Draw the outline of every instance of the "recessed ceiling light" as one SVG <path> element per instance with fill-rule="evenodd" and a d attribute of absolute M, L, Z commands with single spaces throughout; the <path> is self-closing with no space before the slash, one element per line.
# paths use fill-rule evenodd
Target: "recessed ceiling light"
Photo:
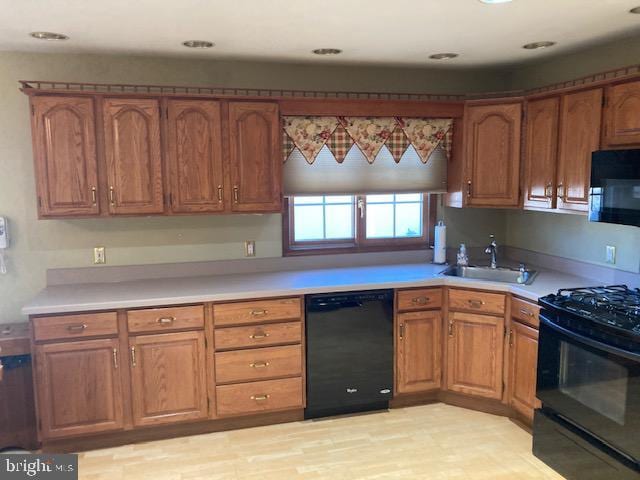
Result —
<path fill-rule="evenodd" d="M 311 52 L 317 55 L 337 55 L 343 52 L 342 51 L 341 49 L 331 48 L 318 48 L 320 49 L 315 49 Z"/>
<path fill-rule="evenodd" d="M 31 32 L 29 35 L 34 38 L 42 40 L 68 40 L 69 38 L 68 36 L 63 34 L 58 33 L 39 31 Z"/>
<path fill-rule="evenodd" d="M 555 43 L 557 42 L 549 41 L 538 41 L 540 42 L 536 42 L 525 44 L 522 48 L 530 50 L 541 49 L 551 47 L 557 44 Z"/>
<path fill-rule="evenodd" d="M 640 6 L 636 7 L 635 7 L 629 10 L 629 13 L 636 14 L 640 14 Z"/>
<path fill-rule="evenodd" d="M 459 56 L 458 54 L 454 53 L 436 53 L 438 54 L 433 54 L 429 56 L 430 59 L 439 60 L 446 60 L 455 58 Z"/>
<path fill-rule="evenodd" d="M 210 48 L 214 46 L 214 43 L 209 41 L 199 40 L 190 40 L 182 42 L 182 45 L 189 48 L 198 48 L 203 49 Z"/>
<path fill-rule="evenodd" d="M 489 5 L 496 4 L 509 3 L 513 0 L 478 0 L 482 3 L 487 4 L 491 4 Z"/>

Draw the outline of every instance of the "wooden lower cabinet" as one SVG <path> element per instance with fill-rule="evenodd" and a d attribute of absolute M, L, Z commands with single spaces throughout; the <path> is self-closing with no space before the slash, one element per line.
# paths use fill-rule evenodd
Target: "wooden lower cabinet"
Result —
<path fill-rule="evenodd" d="M 397 354 L 396 365 L 396 378 L 397 384 L 396 389 L 398 393 L 413 393 L 439 389 L 441 384 L 441 327 L 442 319 L 440 311 L 423 311 L 397 314 L 397 323 L 398 327 L 396 349 Z"/>
<path fill-rule="evenodd" d="M 456 312 L 450 312 L 448 319 L 447 364 L 447 389 L 455 392 L 497 400 L 501 400 L 503 396 L 504 317 Z"/>
<path fill-rule="evenodd" d="M 122 360 L 118 339 L 113 338 L 49 344 L 36 346 L 36 366 L 38 403 L 41 435 L 42 439 L 51 439 L 113 431 L 123 429 L 123 397 L 120 371 Z"/>
<path fill-rule="evenodd" d="M 133 337 L 129 339 L 131 374 L 133 417 L 134 426 L 143 426 L 173 423 L 179 421 L 203 419 L 208 416 L 204 331 L 186 332 L 150 335 Z"/>
<path fill-rule="evenodd" d="M 513 321 L 509 333 L 509 363 L 508 394 L 509 406 L 532 421 L 534 409 L 541 405 L 536 398 L 536 380 L 538 345 L 538 330 L 517 321 Z"/>

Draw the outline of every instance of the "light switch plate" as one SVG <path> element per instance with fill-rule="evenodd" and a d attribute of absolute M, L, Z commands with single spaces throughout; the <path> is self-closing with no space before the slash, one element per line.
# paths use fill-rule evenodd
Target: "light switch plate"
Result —
<path fill-rule="evenodd" d="M 106 258 L 105 247 L 95 247 L 94 250 L 94 264 L 105 264 L 106 262 Z"/>
<path fill-rule="evenodd" d="M 255 255 L 255 241 L 245 241 L 245 257 L 254 257 Z"/>
<path fill-rule="evenodd" d="M 606 248 L 606 263 L 611 264 L 615 264 L 616 262 L 616 247 L 614 246 L 607 245 Z"/>

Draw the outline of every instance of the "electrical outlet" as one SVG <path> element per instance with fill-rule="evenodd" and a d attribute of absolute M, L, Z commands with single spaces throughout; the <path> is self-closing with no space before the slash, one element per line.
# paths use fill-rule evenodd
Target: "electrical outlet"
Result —
<path fill-rule="evenodd" d="M 95 247 L 94 250 L 94 264 L 105 264 L 106 262 L 106 258 L 105 247 Z"/>
<path fill-rule="evenodd" d="M 245 257 L 254 257 L 255 255 L 255 241 L 245 241 Z"/>
<path fill-rule="evenodd" d="M 615 264 L 616 262 L 616 247 L 614 246 L 607 245 L 606 248 L 606 263 L 611 264 Z"/>

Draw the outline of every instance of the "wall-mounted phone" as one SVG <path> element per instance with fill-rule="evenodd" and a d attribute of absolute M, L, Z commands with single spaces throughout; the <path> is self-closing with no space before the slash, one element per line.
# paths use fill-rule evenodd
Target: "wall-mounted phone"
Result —
<path fill-rule="evenodd" d="M 6 217 L 0 217 L 0 274 L 6 274 L 7 270 L 4 255 L 5 250 L 9 247 L 10 242 L 9 240 L 9 236 L 8 221 Z"/>

